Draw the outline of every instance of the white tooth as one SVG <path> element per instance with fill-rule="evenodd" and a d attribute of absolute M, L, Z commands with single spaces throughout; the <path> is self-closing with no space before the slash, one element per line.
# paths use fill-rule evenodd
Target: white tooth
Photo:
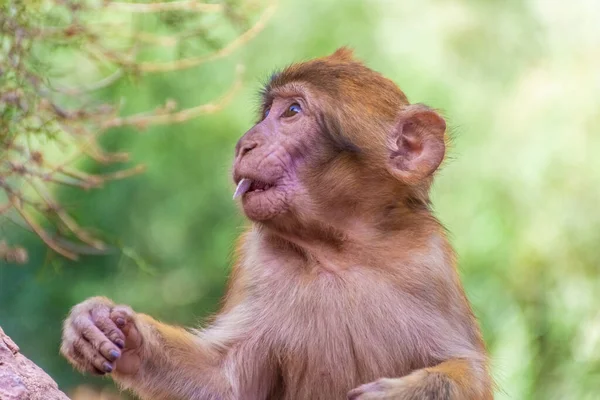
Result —
<path fill-rule="evenodd" d="M 234 194 L 233 197 L 234 200 L 246 193 L 249 190 L 252 183 L 252 180 L 246 178 L 242 178 L 239 182 L 236 189 Z"/>

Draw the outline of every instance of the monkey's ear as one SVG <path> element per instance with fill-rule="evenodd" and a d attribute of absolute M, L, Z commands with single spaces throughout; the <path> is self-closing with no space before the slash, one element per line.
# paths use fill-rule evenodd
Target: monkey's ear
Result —
<path fill-rule="evenodd" d="M 439 166 L 444 158 L 445 150 L 444 134 L 446 129 L 446 124 L 443 118 L 433 110 L 423 105 L 410 105 L 403 109 L 397 122 L 389 137 L 389 161 L 387 167 L 390 173 L 406 184 L 414 184 L 432 174 Z"/>
<path fill-rule="evenodd" d="M 353 61 L 354 59 L 353 54 L 353 50 L 349 48 L 344 46 L 337 49 L 334 53 L 330 55 L 330 58 L 335 59 L 341 61 Z"/>

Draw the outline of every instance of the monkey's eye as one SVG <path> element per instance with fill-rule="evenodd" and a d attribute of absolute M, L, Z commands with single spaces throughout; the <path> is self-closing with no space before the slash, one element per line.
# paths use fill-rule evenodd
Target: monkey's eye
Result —
<path fill-rule="evenodd" d="M 268 117 L 270 111 L 270 107 L 268 108 L 266 108 L 264 112 L 263 119 L 267 118 L 267 115 Z"/>
<path fill-rule="evenodd" d="M 287 118 L 292 117 L 301 112 L 301 106 L 297 103 L 292 103 L 288 108 L 282 115 L 282 117 Z"/>

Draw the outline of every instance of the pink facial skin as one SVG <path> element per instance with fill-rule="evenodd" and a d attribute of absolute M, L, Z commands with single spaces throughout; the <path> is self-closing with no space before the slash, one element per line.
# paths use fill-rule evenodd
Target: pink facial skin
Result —
<path fill-rule="evenodd" d="M 237 186 L 235 197 L 240 197 L 244 212 L 248 218 L 254 221 L 266 221 L 285 213 L 297 204 L 297 195 L 303 191 L 299 173 L 309 153 L 310 143 L 315 142 L 318 126 L 316 119 L 305 98 L 296 93 L 290 92 L 288 96 L 277 96 L 265 113 L 265 117 L 241 137 L 236 147 L 232 178 Z"/>

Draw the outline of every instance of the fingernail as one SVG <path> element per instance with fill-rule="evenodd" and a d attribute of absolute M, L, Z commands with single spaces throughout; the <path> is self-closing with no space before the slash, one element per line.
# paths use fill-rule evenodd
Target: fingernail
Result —
<path fill-rule="evenodd" d="M 117 326 L 122 327 L 125 325 L 125 320 L 122 318 L 120 317 L 116 319 L 116 322 Z"/>
<path fill-rule="evenodd" d="M 120 351 L 119 353 L 118 351 L 113 349 L 114 350 L 110 350 L 109 355 L 112 361 L 116 360 L 120 355 Z"/>
<path fill-rule="evenodd" d="M 111 364 L 108 363 L 104 363 L 103 366 L 104 371 L 108 372 L 108 373 L 112 372 L 113 368 Z"/>
<path fill-rule="evenodd" d="M 123 349 L 124 347 L 124 341 L 121 339 L 117 339 L 116 338 L 115 343 L 120 349 Z"/>

